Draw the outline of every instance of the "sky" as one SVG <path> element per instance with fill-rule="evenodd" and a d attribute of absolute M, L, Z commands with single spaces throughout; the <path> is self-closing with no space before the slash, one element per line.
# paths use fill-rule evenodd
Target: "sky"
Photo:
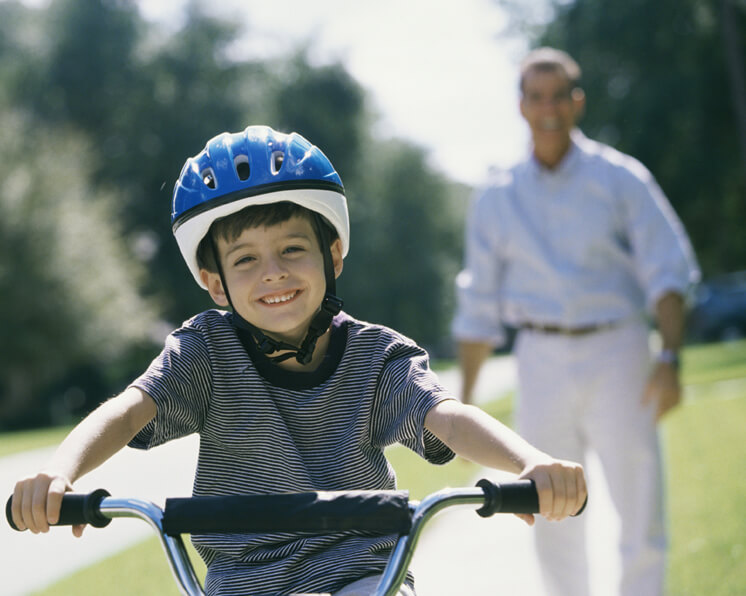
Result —
<path fill-rule="evenodd" d="M 426 149 L 431 165 L 458 181 L 475 186 L 484 180 L 491 166 L 505 167 L 523 155 L 529 142 L 528 132 L 518 111 L 518 63 L 527 49 L 523 40 L 505 34 L 507 19 L 495 0 L 203 0 L 215 14 L 245 24 L 249 33 L 235 49 L 237 55 L 249 58 L 271 57 L 285 53 L 304 43 L 310 47 L 309 56 L 316 65 L 340 60 L 367 92 L 378 118 L 374 134 L 406 139 Z M 176 30 L 182 19 L 185 0 L 136 0 L 144 18 Z M 50 0 L 23 0 L 30 5 L 44 7 Z"/>
<path fill-rule="evenodd" d="M 289 51 L 300 43 L 309 42 L 311 60 L 318 64 L 341 61 L 350 73 L 367 91 L 379 117 L 375 132 L 382 137 L 393 136 L 410 140 L 426 149 L 432 165 L 456 180 L 474 185 L 484 180 L 491 166 L 506 166 L 524 154 L 528 141 L 528 132 L 518 112 L 517 66 L 525 49 L 524 41 L 516 39 L 509 40 L 503 32 L 507 19 L 493 0 L 381 0 L 371 1 L 337 0 L 222 0 L 211 4 L 221 14 L 247 24 L 251 33 L 236 49 L 237 53 L 250 57 L 269 57 Z M 182 0 L 138 0 L 141 12 L 146 19 L 178 27 Z"/>

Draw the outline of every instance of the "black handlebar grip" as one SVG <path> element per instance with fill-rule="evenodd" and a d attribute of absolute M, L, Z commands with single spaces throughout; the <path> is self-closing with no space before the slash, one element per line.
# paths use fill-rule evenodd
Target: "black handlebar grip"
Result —
<path fill-rule="evenodd" d="M 99 507 L 103 498 L 110 496 L 110 493 L 104 489 L 99 489 L 87 494 L 70 493 L 63 496 L 62 504 L 60 512 L 60 519 L 56 525 L 72 525 L 87 524 L 99 528 L 104 527 L 110 523 L 111 519 L 101 514 Z"/>
<path fill-rule="evenodd" d="M 538 494 L 534 482 L 529 479 L 497 484 L 486 479 L 482 479 L 477 484 L 485 493 L 485 504 L 476 512 L 483 517 L 489 517 L 498 512 L 509 513 L 539 513 Z"/>
<path fill-rule="evenodd" d="M 519 513 L 539 513 L 539 501 L 537 489 L 533 480 L 522 480 L 500 485 L 501 490 L 502 508 L 502 512 Z"/>
<path fill-rule="evenodd" d="M 90 493 L 86 494 L 67 493 L 63 497 L 60 512 L 60 517 L 57 526 L 87 524 L 99 528 L 104 527 L 111 522 L 111 518 L 105 517 L 100 511 L 99 507 L 103 498 L 110 496 L 109 492 L 103 489 L 98 489 Z M 14 530 L 18 530 L 17 526 L 13 523 L 11 511 L 12 495 L 8 500 L 6 506 L 6 517 L 9 524 Z"/>
<path fill-rule="evenodd" d="M 575 517 L 581 514 L 585 509 L 587 505 L 588 501 L 588 497 L 586 494 L 586 497 L 580 509 L 574 514 L 570 517 Z"/>
<path fill-rule="evenodd" d="M 19 529 L 13 521 L 12 516 L 11 509 L 13 496 L 11 495 L 6 504 L 5 513 L 6 511 L 6 518 L 8 523 L 12 529 L 18 531 Z"/>
<path fill-rule="evenodd" d="M 476 512 L 481 516 L 488 517 L 498 512 L 509 513 L 539 513 L 539 506 L 538 493 L 533 480 L 528 479 L 498 484 L 483 478 L 476 484 L 485 491 L 485 505 Z M 579 511 L 572 516 L 578 516 L 585 510 L 588 500 L 587 496 Z"/>

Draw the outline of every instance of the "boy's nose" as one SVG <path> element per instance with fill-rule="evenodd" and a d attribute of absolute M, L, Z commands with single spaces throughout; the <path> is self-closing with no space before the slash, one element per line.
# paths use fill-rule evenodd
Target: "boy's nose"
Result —
<path fill-rule="evenodd" d="M 264 271 L 263 278 L 265 282 L 270 282 L 286 278 L 288 274 L 287 271 L 279 260 L 274 258 L 271 258 L 266 261 L 266 265 Z"/>

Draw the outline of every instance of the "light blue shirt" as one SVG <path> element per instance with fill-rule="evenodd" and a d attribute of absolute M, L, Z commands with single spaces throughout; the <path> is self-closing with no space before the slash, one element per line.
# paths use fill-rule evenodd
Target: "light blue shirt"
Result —
<path fill-rule="evenodd" d="M 573 132 L 571 150 L 554 170 L 545 169 L 532 156 L 509 170 L 495 174 L 489 185 L 477 194 L 467 222 L 465 268 L 456 279 L 458 304 L 452 328 L 455 338 L 501 345 L 505 338 L 503 324 L 517 326 L 528 323 L 573 328 L 619 321 L 644 314 L 668 290 L 683 294 L 700 277 L 697 263 L 684 228 L 654 178 L 640 162 L 609 147 L 586 138 L 579 130 Z"/>

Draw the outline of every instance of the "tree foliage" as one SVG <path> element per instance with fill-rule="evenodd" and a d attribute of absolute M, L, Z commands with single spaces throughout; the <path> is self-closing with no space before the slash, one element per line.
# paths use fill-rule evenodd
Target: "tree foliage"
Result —
<path fill-rule="evenodd" d="M 21 115 L 6 111 L 0 118 L 0 160 L 4 165 L 4 183 L 0 188 L 0 281 L 0 293 L 3 297 L 0 350 L 0 421 L 25 420 L 28 410 L 39 420 L 48 421 L 49 409 L 39 407 L 49 386 L 81 370 L 122 366 L 119 360 L 132 356 L 137 347 L 150 343 L 157 320 L 156 306 L 143 299 L 138 290 L 144 273 L 138 263 L 129 258 L 119 230 L 115 195 L 93 194 L 87 184 L 91 160 L 87 143 L 76 135 L 65 132 L 31 127 Z M 78 388 L 77 393 L 83 397 L 76 405 L 83 406 L 87 400 L 84 389 Z M 59 397 L 55 394 L 46 397 L 53 402 Z"/>
<path fill-rule="evenodd" d="M 339 284 L 341 292 L 353 312 L 370 321 L 381 322 L 412 336 L 436 354 L 447 353 L 450 335 L 448 329 L 453 308 L 453 281 L 460 265 L 462 250 L 462 225 L 468 190 L 456 187 L 442 176 L 428 168 L 424 151 L 420 148 L 401 141 L 392 141 L 386 145 L 364 153 L 364 181 L 350 198 L 352 242 L 351 251 Z"/>
<path fill-rule="evenodd" d="M 298 131 L 323 149 L 344 181 L 357 181 L 360 173 L 358 169 L 361 165 L 361 155 L 365 144 L 370 142 L 364 92 L 360 86 L 339 63 L 315 68 L 310 66 L 304 53 L 299 53 L 292 58 L 280 77 L 281 82 L 270 102 L 276 109 L 275 118 L 278 129 Z"/>

